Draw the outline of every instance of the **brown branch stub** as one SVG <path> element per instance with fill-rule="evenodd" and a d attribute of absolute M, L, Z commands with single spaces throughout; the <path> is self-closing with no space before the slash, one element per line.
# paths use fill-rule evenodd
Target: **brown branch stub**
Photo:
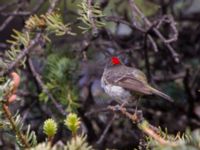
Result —
<path fill-rule="evenodd" d="M 14 94 L 10 96 L 7 101 L 8 103 L 9 104 L 15 101 L 17 97 L 18 96 Z"/>
<path fill-rule="evenodd" d="M 7 105 L 8 105 L 16 100 L 17 97 L 16 92 L 19 86 L 20 82 L 20 76 L 15 72 L 13 72 L 10 74 L 11 78 L 11 82 L 8 82 L 10 83 L 6 86 L 4 95 L 3 97 L 7 100 L 5 101 Z"/>
<path fill-rule="evenodd" d="M 172 141 L 165 140 L 164 138 L 163 138 L 158 134 L 150 127 L 151 125 L 145 120 L 142 121 L 142 122 L 138 124 L 138 127 L 145 133 L 149 136 L 156 140 L 158 143 L 162 145 L 166 145 L 174 147 L 178 145 L 176 142 Z"/>
<path fill-rule="evenodd" d="M 149 136 L 156 140 L 159 144 L 165 145 L 172 146 L 174 147 L 178 145 L 178 143 L 173 141 L 169 141 L 160 136 L 155 130 L 156 127 L 155 127 L 150 124 L 143 118 L 142 111 L 138 111 L 133 114 L 128 112 L 126 109 L 127 108 L 122 107 L 117 105 L 118 106 L 109 106 L 108 109 L 112 110 L 114 112 L 119 112 L 126 116 L 128 118 L 134 123 L 136 123 L 138 127 L 141 131 L 145 133 Z"/>
<path fill-rule="evenodd" d="M 20 77 L 16 72 L 12 72 L 10 75 L 12 79 L 13 83 L 13 94 L 16 93 L 17 88 L 19 87 L 20 81 Z"/>
<path fill-rule="evenodd" d="M 131 120 L 132 120 L 133 123 L 138 123 L 142 121 L 143 119 L 142 111 L 137 110 L 134 114 L 129 113 L 126 108 L 122 106 L 117 105 L 115 106 L 108 106 L 108 109 L 114 112 L 120 112 L 121 113 Z"/>

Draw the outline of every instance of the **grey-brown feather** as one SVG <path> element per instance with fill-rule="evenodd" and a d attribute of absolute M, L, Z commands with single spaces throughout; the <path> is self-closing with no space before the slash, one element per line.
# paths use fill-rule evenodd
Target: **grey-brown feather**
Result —
<path fill-rule="evenodd" d="M 130 90 L 142 95 L 144 94 L 148 95 L 153 94 L 151 90 L 146 86 L 147 82 L 146 75 L 145 77 L 144 73 L 137 69 L 133 69 L 133 68 L 122 65 L 115 65 L 117 66 L 112 66 L 112 69 L 106 68 L 104 72 L 105 80 L 106 78 L 107 82 L 113 85 L 119 86 L 124 88 L 128 90 Z"/>
<path fill-rule="evenodd" d="M 107 84 L 113 85 L 117 87 L 118 86 L 126 90 L 132 91 L 135 95 L 150 95 L 154 94 L 162 97 L 166 99 L 166 100 L 173 101 L 172 98 L 165 94 L 157 90 L 152 87 L 147 83 L 147 79 L 144 73 L 141 71 L 137 69 L 125 66 L 126 65 L 115 65 L 117 66 L 113 66 L 105 68 L 104 73 L 103 75 L 105 79 L 104 79 Z M 114 95 L 114 92 L 111 94 Z M 111 90 L 110 92 L 112 92 Z M 109 92 L 108 93 L 109 95 Z"/>

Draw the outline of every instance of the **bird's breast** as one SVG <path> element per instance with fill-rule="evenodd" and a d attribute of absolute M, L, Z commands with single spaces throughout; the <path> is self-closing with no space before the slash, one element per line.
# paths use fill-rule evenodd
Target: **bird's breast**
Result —
<path fill-rule="evenodd" d="M 127 90 L 126 90 L 123 88 L 119 86 L 114 85 L 107 83 L 106 82 L 102 80 L 101 83 L 102 87 L 107 94 L 115 100 L 121 103 L 128 101 L 131 101 L 131 97 L 132 97 L 131 93 Z"/>

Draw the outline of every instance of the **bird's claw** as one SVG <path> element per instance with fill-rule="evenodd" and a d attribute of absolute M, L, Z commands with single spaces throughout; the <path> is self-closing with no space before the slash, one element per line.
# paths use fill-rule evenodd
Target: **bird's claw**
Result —
<path fill-rule="evenodd" d="M 123 104 L 121 105 L 118 104 L 114 106 L 108 106 L 108 109 L 110 109 L 115 112 L 117 111 L 121 111 L 125 108 L 123 107 L 124 105 Z"/>

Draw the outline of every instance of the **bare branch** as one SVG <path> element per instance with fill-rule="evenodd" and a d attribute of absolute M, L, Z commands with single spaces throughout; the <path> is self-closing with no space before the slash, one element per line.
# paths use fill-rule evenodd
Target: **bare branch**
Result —
<path fill-rule="evenodd" d="M 42 89 L 45 94 L 47 94 L 47 95 L 51 100 L 55 106 L 58 111 L 64 116 L 66 115 L 66 112 L 63 110 L 62 105 L 58 104 L 56 100 L 55 100 L 53 96 L 49 91 L 48 89 L 43 82 L 40 76 L 35 69 L 34 65 L 33 64 L 31 59 L 29 57 L 28 61 L 31 71 L 37 82 Z"/>
<path fill-rule="evenodd" d="M 159 30 L 154 27 L 152 28 L 154 29 L 152 29 L 156 35 L 157 35 L 166 46 L 169 50 L 172 55 L 174 60 L 176 61 L 174 62 L 179 62 L 179 57 L 177 53 L 176 52 L 168 42 L 167 44 L 165 37 L 161 34 Z M 152 27 L 152 23 L 149 21 L 147 17 L 145 17 L 145 16 L 140 10 L 135 3 L 134 0 L 129 0 L 129 3 L 133 13 L 131 14 L 136 13 L 142 18 L 140 19 L 143 19 L 149 29 L 150 28 Z M 133 15 L 132 17 L 134 17 Z"/>

